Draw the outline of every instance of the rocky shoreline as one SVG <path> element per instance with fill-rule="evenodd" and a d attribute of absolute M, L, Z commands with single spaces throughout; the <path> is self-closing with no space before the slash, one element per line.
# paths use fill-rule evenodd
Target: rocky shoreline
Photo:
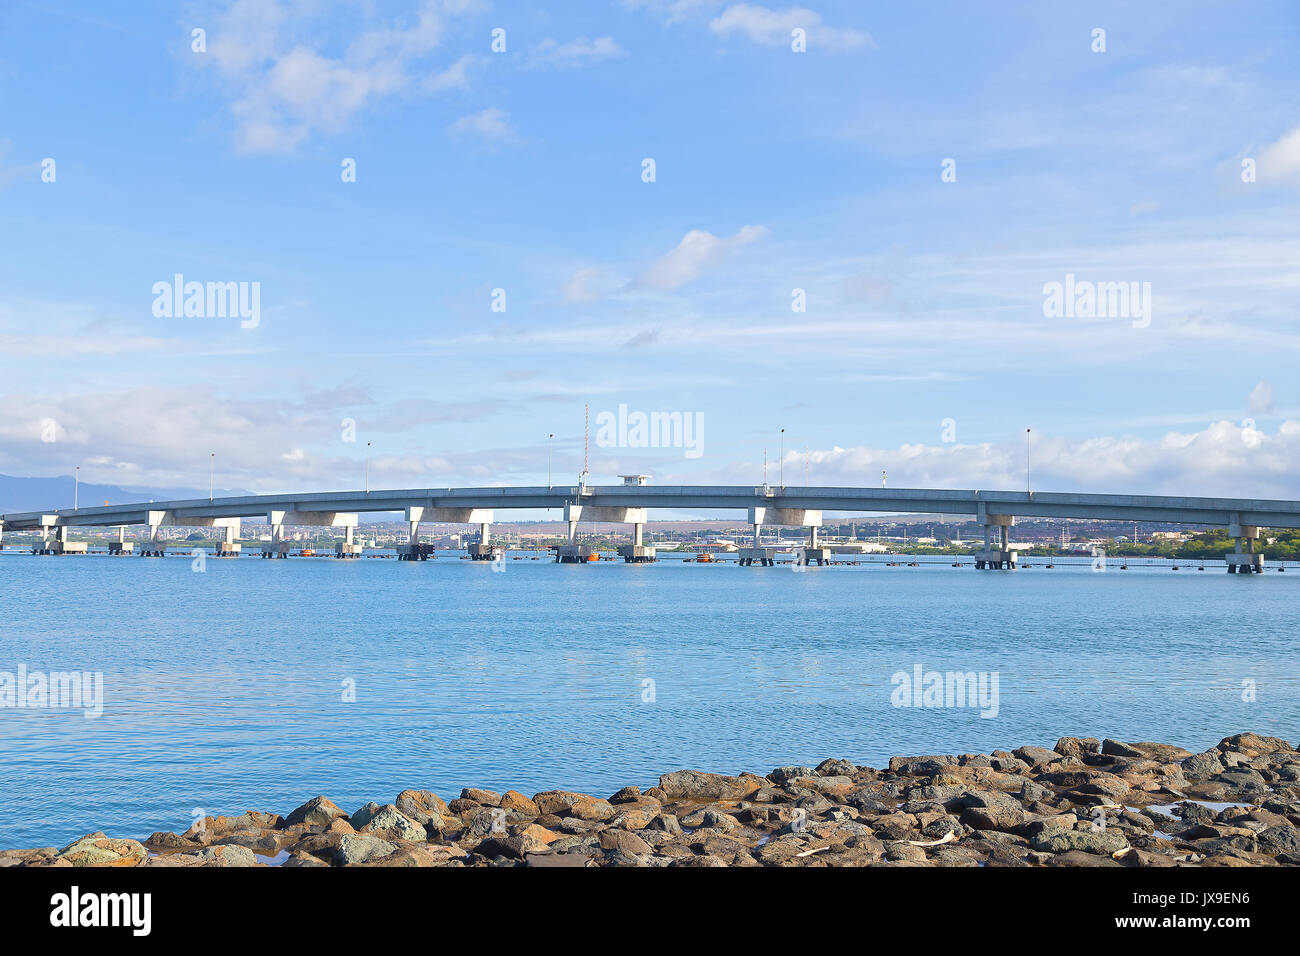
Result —
<path fill-rule="evenodd" d="M 323 796 L 312 799 L 285 816 L 253 811 L 234 817 L 205 817 L 183 834 L 157 832 L 143 842 L 91 833 L 62 848 L 0 851 L 0 866 L 834 866 L 1300 866 L 1300 751 L 1282 739 L 1242 732 L 1197 755 L 1167 744 L 1065 737 L 1052 750 L 1031 746 L 984 755 L 933 755 L 892 758 L 884 770 L 829 758 L 816 767 L 780 767 L 765 776 L 743 773 L 735 776 L 686 770 L 664 774 L 654 788 L 626 787 L 607 798 L 559 790 L 527 796 L 469 788 L 448 803 L 430 791 L 405 790 L 390 804 L 369 803 L 349 815 Z"/>

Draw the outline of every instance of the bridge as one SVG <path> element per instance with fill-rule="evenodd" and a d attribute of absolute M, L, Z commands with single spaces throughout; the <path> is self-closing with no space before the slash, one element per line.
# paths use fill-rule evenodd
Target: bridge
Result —
<path fill-rule="evenodd" d="M 648 509 L 745 511 L 754 531 L 753 545 L 739 552 L 741 564 L 773 564 L 776 548 L 760 546 L 763 525 L 806 527 L 810 533 L 802 560 L 820 564 L 829 560 L 830 552 L 817 541 L 823 513 L 926 513 L 969 516 L 984 527 L 984 549 L 976 554 L 976 568 L 1014 569 L 1018 555 L 1009 549 L 1008 530 L 1018 518 L 1065 518 L 1179 523 L 1225 528 L 1235 541 L 1235 552 L 1224 556 L 1229 572 L 1262 571 L 1262 554 L 1255 550 L 1260 527 L 1300 528 L 1300 502 L 1283 500 L 895 488 L 759 486 L 651 486 L 643 476 L 624 476 L 624 484 L 521 487 L 435 488 L 218 497 L 66 509 L 0 515 L 0 541 L 4 531 L 39 531 L 42 540 L 35 550 L 44 554 L 85 553 L 86 544 L 69 539 L 74 528 L 118 526 L 118 541 L 110 544 L 110 553 L 129 553 L 135 546 L 125 540 L 125 526 L 142 525 L 149 529 L 141 554 L 161 555 L 166 551 L 159 529 L 172 526 L 224 528 L 217 552 L 224 557 L 240 553 L 236 540 L 241 519 L 265 519 L 271 528 L 270 541 L 263 546 L 263 557 L 284 557 L 289 549 L 283 529 L 296 526 L 343 528 L 345 540 L 336 548 L 337 557 L 359 557 L 362 548 L 352 538 L 360 513 L 401 512 L 410 526 L 410 544 L 398 549 L 400 558 L 420 561 L 431 552 L 418 542 L 420 522 L 478 524 L 480 540 L 468 546 L 469 556 L 479 561 L 498 558 L 503 549 L 490 543 L 490 526 L 497 511 L 562 509 L 568 524 L 568 544 L 556 548 L 556 560 L 573 564 L 590 559 L 591 549 L 576 540 L 580 521 L 620 522 L 632 525 L 632 543 L 618 549 L 627 562 L 654 561 L 654 549 L 644 544 L 643 531 Z"/>

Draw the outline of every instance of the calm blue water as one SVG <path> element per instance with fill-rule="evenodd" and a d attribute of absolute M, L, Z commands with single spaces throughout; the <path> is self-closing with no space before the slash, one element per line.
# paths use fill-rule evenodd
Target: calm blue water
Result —
<path fill-rule="evenodd" d="M 184 558 L 44 558 L 10 553 L 0 556 L 0 669 L 103 671 L 106 709 L 96 721 L 69 710 L 0 710 L 0 848 L 59 845 L 90 829 L 137 837 L 190 825 L 192 812 L 286 811 L 322 792 L 350 811 L 371 799 L 386 803 L 404 788 L 430 788 L 449 798 L 468 785 L 533 792 L 558 786 L 605 795 L 628 783 L 652 784 L 660 772 L 687 767 L 732 772 L 839 757 L 879 766 L 893 754 L 982 751 L 1025 744 L 1051 745 L 1063 734 L 1158 740 L 1199 750 L 1240 729 L 1300 737 L 1299 572 L 1230 577 L 1220 567 L 1092 572 L 1087 566 L 999 573 L 935 564 L 918 567 L 746 568 L 665 561 L 649 566 L 507 561 L 505 573 L 448 555 L 423 564 L 371 559 L 209 560 L 201 575 Z M 999 672 L 999 714 L 984 720 L 975 709 L 904 709 L 891 706 L 892 673 L 924 669 Z M 1242 701 L 1242 681 L 1256 681 L 1257 701 Z M 355 680 L 356 702 L 343 703 L 343 680 Z M 642 701 L 646 679 L 654 681 L 654 702 Z"/>

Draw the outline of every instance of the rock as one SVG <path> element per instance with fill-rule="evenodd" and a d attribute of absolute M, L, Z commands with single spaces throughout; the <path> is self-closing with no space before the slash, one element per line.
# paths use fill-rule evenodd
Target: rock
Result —
<path fill-rule="evenodd" d="M 511 835 L 499 835 L 489 836 L 475 846 L 474 852 L 480 856 L 491 857 L 503 856 L 522 860 L 526 854 L 546 851 L 548 843 L 529 833 L 522 832 Z"/>
<path fill-rule="evenodd" d="M 680 834 L 683 832 L 678 818 L 675 814 L 661 813 L 648 823 L 646 829 L 664 832 L 672 834 Z"/>
<path fill-rule="evenodd" d="M 1187 779 L 1200 780 L 1211 778 L 1226 769 L 1220 751 L 1213 750 L 1190 756 L 1182 760 L 1180 766 Z"/>
<path fill-rule="evenodd" d="M 462 799 L 470 800 L 482 806 L 487 806 L 496 807 L 500 805 L 501 795 L 493 791 L 474 788 L 464 788 L 461 794 Z"/>
<path fill-rule="evenodd" d="M 1106 755 L 1135 758 L 1143 756 L 1141 751 L 1129 745 L 1119 741 L 1107 738 L 1103 742 L 1101 748 L 1101 753 Z"/>
<path fill-rule="evenodd" d="M 842 759 L 827 758 L 815 768 L 815 775 L 826 777 L 852 777 L 857 771 L 856 766 L 850 761 Z"/>
<path fill-rule="evenodd" d="M 1087 794 L 1097 794 L 1111 798 L 1111 802 L 1117 802 L 1128 795 L 1131 791 L 1131 786 L 1120 777 L 1104 773 L 1095 773 L 1089 781 L 1080 785 L 1076 788 L 1079 792 Z"/>
<path fill-rule="evenodd" d="M 609 829 L 601 832 L 598 837 L 600 846 L 606 850 L 620 850 L 626 853 L 639 856 L 651 854 L 654 850 L 644 840 L 629 831 Z"/>
<path fill-rule="evenodd" d="M 160 831 L 153 834 L 143 842 L 148 849 L 159 850 L 194 849 L 198 846 L 194 841 L 171 832 Z"/>
<path fill-rule="evenodd" d="M 888 769 L 893 773 L 910 775 L 931 776 L 942 772 L 947 768 L 959 766 L 959 762 L 957 758 L 951 755 L 927 755 L 910 757 L 894 757 L 890 759 Z"/>
<path fill-rule="evenodd" d="M 409 818 L 435 830 L 443 829 L 443 820 L 452 814 L 447 804 L 433 792 L 424 790 L 405 790 L 397 796 L 395 803 L 396 808 Z"/>
<path fill-rule="evenodd" d="M 783 786 L 789 782 L 798 778 L 814 776 L 816 772 L 813 768 L 800 766 L 784 766 L 773 769 L 766 777 L 779 786 Z"/>
<path fill-rule="evenodd" d="M 1112 829 L 1095 830 L 1086 829 L 1061 832 L 1042 833 L 1031 839 L 1030 844 L 1037 851 L 1059 854 L 1075 851 L 1081 851 L 1085 853 L 1110 855 L 1124 848 L 1128 843 L 1122 834 Z"/>
<path fill-rule="evenodd" d="M 1100 741 L 1094 738 L 1061 737 L 1054 748 L 1059 755 L 1066 756 L 1081 757 L 1087 754 L 1096 754 L 1100 752 Z"/>
<path fill-rule="evenodd" d="M 1050 791 L 1046 788 L 1031 780 L 1026 780 L 1022 785 L 1020 793 L 1020 798 L 1022 802 L 1031 803 L 1039 801 L 1050 795 Z"/>
<path fill-rule="evenodd" d="M 1260 849 L 1266 852 L 1276 854 L 1284 853 L 1292 855 L 1300 855 L 1300 829 L 1289 825 L 1275 825 L 1262 830 L 1256 835 Z"/>
<path fill-rule="evenodd" d="M 258 862 L 255 855 L 251 850 L 240 845 L 226 845 L 207 847 L 199 851 L 198 857 L 202 864 L 224 867 L 246 867 L 255 866 Z"/>
<path fill-rule="evenodd" d="M 1014 756 L 1033 767 L 1051 764 L 1062 759 L 1062 755 L 1057 751 L 1035 746 L 1025 746 L 1013 751 Z"/>
<path fill-rule="evenodd" d="M 1138 751 L 1141 756 L 1163 763 L 1176 763 L 1191 755 L 1190 751 L 1173 745 L 1144 741 L 1128 744 L 1130 748 Z"/>
<path fill-rule="evenodd" d="M 387 856 L 397 849 L 393 843 L 375 837 L 357 834 L 343 836 L 339 841 L 334 861 L 340 865 L 353 865 L 373 861 Z"/>
<path fill-rule="evenodd" d="M 751 775 L 729 776 L 692 770 L 683 770 L 661 775 L 658 788 L 670 799 L 743 799 L 757 790 L 763 784 L 763 779 Z"/>
<path fill-rule="evenodd" d="M 1252 733 L 1240 733 L 1224 738 L 1217 746 L 1220 751 L 1236 751 L 1251 757 L 1275 753 L 1292 753 L 1296 750 L 1286 741 L 1280 738 L 1263 736 Z"/>
<path fill-rule="evenodd" d="M 521 816 L 536 817 L 540 815 L 539 809 L 533 801 L 521 793 L 511 790 L 501 796 L 499 807 L 506 810 L 510 813 Z"/>
<path fill-rule="evenodd" d="M 72 866 L 115 867 L 129 867 L 139 865 L 148 855 L 146 848 L 135 840 L 110 838 L 101 832 L 93 832 L 72 842 L 57 854 L 56 859 Z"/>
<path fill-rule="evenodd" d="M 606 820 L 615 815 L 614 806 L 606 800 L 575 792 L 555 790 L 537 794 L 532 798 L 541 815 L 552 814 L 563 816 L 573 816 L 585 820 Z"/>
<path fill-rule="evenodd" d="M 300 823 L 305 823 L 315 826 L 326 826 L 334 819 L 345 815 L 339 807 L 323 796 L 317 796 L 292 811 L 282 822 L 281 827 L 285 828 Z"/>
<path fill-rule="evenodd" d="M 382 806 L 372 801 L 367 803 L 350 815 L 349 820 L 354 829 L 359 830 L 369 824 L 374 814 L 380 811 Z"/>
<path fill-rule="evenodd" d="M 557 868 L 588 867 L 591 863 L 591 858 L 584 854 L 573 852 L 535 852 L 526 854 L 525 863 L 527 867 L 547 867 Z"/>
<path fill-rule="evenodd" d="M 1049 855 L 1045 865 L 1055 867 L 1118 867 L 1123 865 L 1106 854 L 1100 854 L 1079 850 L 1068 850 L 1059 854 Z"/>
<path fill-rule="evenodd" d="M 405 816 L 392 804 L 374 809 L 368 814 L 365 822 L 358 827 L 361 832 L 390 840 L 403 840 L 411 842 L 424 842 L 427 838 L 427 833 L 423 825 Z M 354 824 L 357 818 L 353 817 Z"/>

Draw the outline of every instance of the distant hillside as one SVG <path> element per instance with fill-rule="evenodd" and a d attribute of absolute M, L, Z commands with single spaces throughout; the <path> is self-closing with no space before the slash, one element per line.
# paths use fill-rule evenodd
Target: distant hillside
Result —
<path fill-rule="evenodd" d="M 70 476 L 47 478 L 29 478 L 0 475 L 0 514 L 69 508 L 74 506 L 74 478 Z M 79 506 L 87 507 L 155 500 L 159 501 L 192 498 L 206 498 L 209 491 L 189 488 L 131 488 L 95 484 L 83 481 L 80 485 L 78 496 Z M 217 489 L 215 493 L 219 496 L 248 494 L 238 490 Z"/>

